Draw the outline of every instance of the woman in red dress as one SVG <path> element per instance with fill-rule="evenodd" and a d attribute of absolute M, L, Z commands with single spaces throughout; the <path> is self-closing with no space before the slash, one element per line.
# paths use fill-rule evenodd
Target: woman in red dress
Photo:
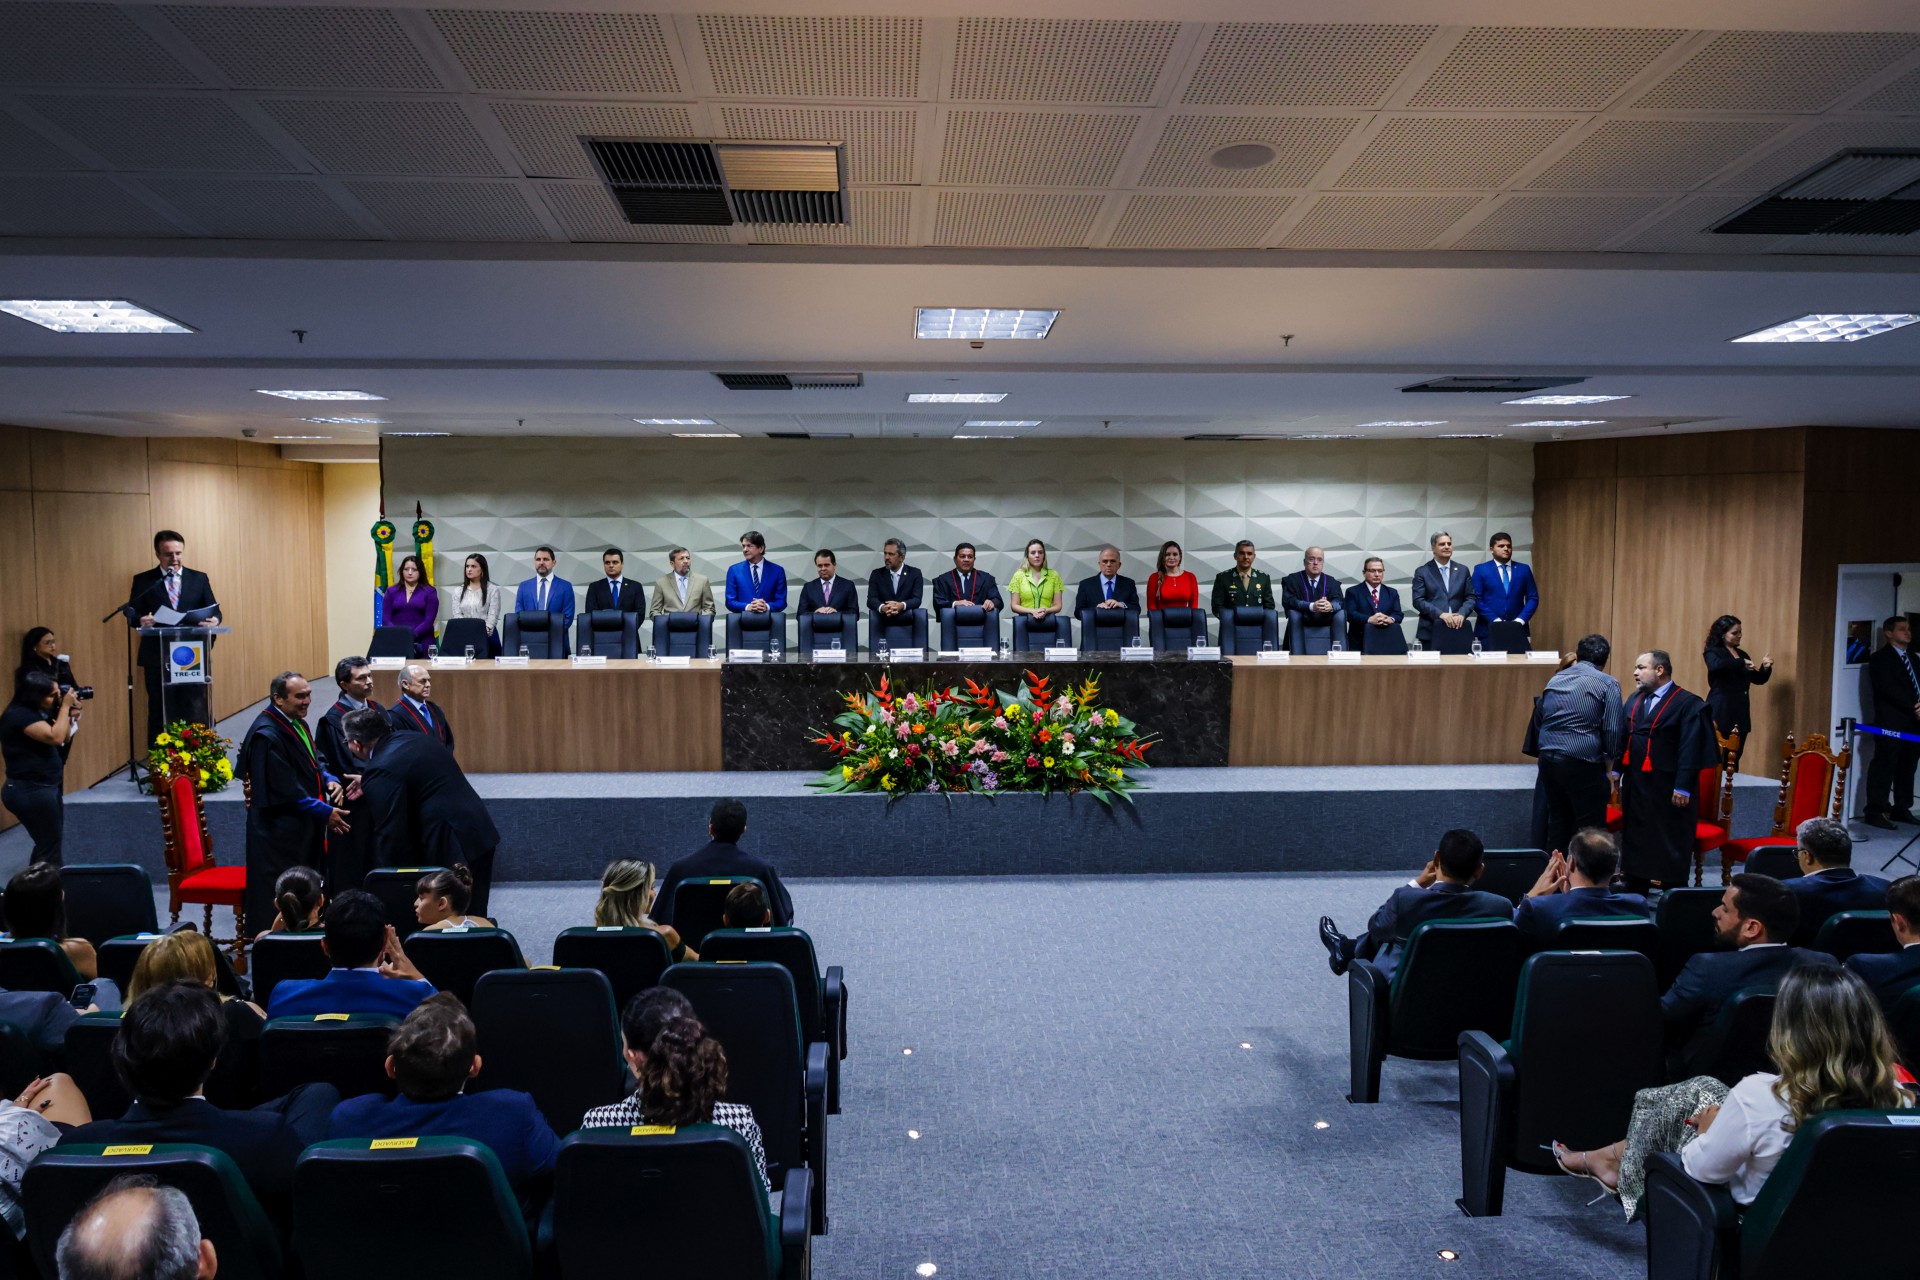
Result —
<path fill-rule="evenodd" d="M 1197 577 L 1193 573 L 1182 571 L 1183 551 L 1178 543 L 1171 540 L 1163 544 L 1158 556 L 1156 571 L 1150 575 L 1147 586 L 1147 609 L 1154 610 L 1169 607 L 1199 608 Z"/>

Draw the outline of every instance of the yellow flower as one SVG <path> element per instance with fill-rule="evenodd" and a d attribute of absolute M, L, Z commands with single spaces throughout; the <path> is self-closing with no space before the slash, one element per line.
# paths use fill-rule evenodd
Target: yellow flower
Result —
<path fill-rule="evenodd" d="M 216 772 L 223 780 L 230 780 L 233 775 L 231 762 L 222 757 L 216 764 Z"/>
<path fill-rule="evenodd" d="M 842 765 L 843 780 L 852 781 L 853 770 L 851 765 Z"/>
<path fill-rule="evenodd" d="M 1055 765 L 1055 760 L 1052 756 L 1043 757 L 1043 766 L 1050 768 Z"/>
<path fill-rule="evenodd" d="M 156 745 L 165 746 L 169 746 L 173 745 L 173 739 L 170 734 L 162 733 L 156 737 L 155 741 Z"/>
<path fill-rule="evenodd" d="M 207 770 L 202 769 L 198 771 L 198 779 L 200 783 L 204 784 L 209 781 L 210 775 Z"/>
<path fill-rule="evenodd" d="M 1109 727 L 1117 726 L 1119 719 L 1117 712 L 1111 709 L 1107 709 L 1104 714 L 1105 721 Z"/>
<path fill-rule="evenodd" d="M 895 788 L 895 780 L 891 774 L 883 776 L 881 784 L 883 788 L 890 791 Z"/>

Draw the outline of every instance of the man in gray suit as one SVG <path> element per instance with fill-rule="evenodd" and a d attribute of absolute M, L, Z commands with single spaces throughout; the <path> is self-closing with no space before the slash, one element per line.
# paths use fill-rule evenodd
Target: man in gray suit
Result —
<path fill-rule="evenodd" d="M 657 579 L 652 590 L 649 607 L 649 614 L 684 612 L 712 615 L 716 612 L 710 581 L 706 576 L 690 572 L 691 557 L 686 547 L 675 547 L 670 553 L 671 572 Z"/>
<path fill-rule="evenodd" d="M 1429 539 L 1434 558 L 1416 570 L 1412 583 L 1412 600 L 1419 620 L 1415 640 L 1424 647 L 1432 643 L 1437 625 L 1458 631 L 1473 612 L 1471 573 L 1464 565 L 1453 564 L 1453 540 L 1449 532 L 1439 531 Z"/>

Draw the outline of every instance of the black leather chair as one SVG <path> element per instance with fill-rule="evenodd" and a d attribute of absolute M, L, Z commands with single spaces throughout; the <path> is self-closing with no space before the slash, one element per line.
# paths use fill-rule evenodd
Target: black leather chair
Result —
<path fill-rule="evenodd" d="M 159 932 L 144 932 L 109 938 L 96 944 L 96 960 L 98 976 L 113 982 L 125 994 L 139 957 L 148 944 L 162 936 Z"/>
<path fill-rule="evenodd" d="M 1500 621 L 1490 623 L 1488 627 L 1488 638 L 1483 644 L 1483 651 L 1524 654 L 1530 651 L 1530 633 L 1527 625 L 1517 621 Z"/>
<path fill-rule="evenodd" d="M 1693 955 L 1718 948 L 1713 912 L 1723 899 L 1724 889 L 1717 887 L 1678 887 L 1665 891 L 1655 909 L 1654 921 L 1661 935 L 1660 979 L 1663 990 L 1668 987 Z"/>
<path fill-rule="evenodd" d="M 699 963 L 673 965 L 661 982 L 687 996 L 706 1029 L 725 1049 L 729 1070 L 728 1099 L 750 1106 L 762 1132 L 770 1179 L 779 1185 L 788 1169 L 806 1167 L 812 1171 L 814 1196 L 813 1233 L 826 1234 L 827 1087 L 829 1048 L 824 1042 L 807 1043 L 801 1036 L 792 977 L 782 965 L 762 963 L 721 964 Z"/>
<path fill-rule="evenodd" d="M 1749 1074 L 1775 1070 L 1766 1048 L 1773 1019 L 1777 988 L 1775 984 L 1761 984 L 1737 990 L 1721 1005 L 1709 1032 L 1712 1048 L 1706 1052 L 1704 1073 L 1715 1077 L 1730 1087 Z"/>
<path fill-rule="evenodd" d="M 322 933 L 275 933 L 266 934 L 254 943 L 250 951 L 250 974 L 255 1002 L 264 1009 L 269 1004 L 274 989 L 280 982 L 292 979 L 316 979 L 325 977 L 332 966 L 322 946 Z"/>
<path fill-rule="evenodd" d="M 698 953 L 708 933 L 723 926 L 725 899 L 735 886 L 747 883 L 759 885 L 765 892 L 765 886 L 755 877 L 699 877 L 678 882 L 672 904 L 672 922 L 683 942 Z"/>
<path fill-rule="evenodd" d="M 1548 864 L 1549 856 L 1546 851 L 1537 849 L 1486 849 L 1483 855 L 1484 871 L 1474 883 L 1474 888 L 1501 895 L 1517 906 L 1532 888 Z"/>
<path fill-rule="evenodd" d="M 1396 625 L 1379 627 L 1371 626 L 1362 626 L 1360 649 L 1363 655 L 1393 656 L 1407 654 L 1409 645 L 1403 628 Z"/>
<path fill-rule="evenodd" d="M 1129 607 L 1122 609 L 1087 609 L 1080 612 L 1079 618 L 1082 647 L 1088 652 L 1116 652 L 1123 647 L 1138 646 L 1140 638 L 1140 610 Z"/>
<path fill-rule="evenodd" d="M 69 995 L 82 979 L 70 960 L 57 943 L 47 939 L 25 939 L 0 942 L 0 989 L 15 991 L 43 991 Z"/>
<path fill-rule="evenodd" d="M 422 927 L 414 910 L 417 883 L 422 876 L 444 868 L 430 866 L 398 868 L 381 867 L 369 871 L 363 882 L 363 889 L 381 901 L 389 922 L 404 941 Z"/>
<path fill-rule="evenodd" d="M 1279 616 L 1276 610 L 1253 606 L 1239 606 L 1226 609 L 1220 614 L 1219 645 L 1225 655 L 1258 653 L 1268 643 L 1278 649 L 1280 639 Z"/>
<path fill-rule="evenodd" d="M 883 639 L 890 649 L 928 648 L 929 639 L 928 616 L 925 609 L 916 607 L 888 618 L 877 611 L 869 611 L 869 648 L 875 650 Z"/>
<path fill-rule="evenodd" d="M 1812 944 L 1815 949 L 1828 953 L 1842 962 L 1855 954 L 1892 954 L 1901 950 L 1901 945 L 1892 931 L 1889 912 L 1885 911 L 1844 911 L 1829 917 L 1821 926 Z"/>
<path fill-rule="evenodd" d="M 962 648 L 1001 648 L 1000 610 L 988 611 L 976 605 L 960 604 L 939 609 L 940 649 L 952 651 Z"/>
<path fill-rule="evenodd" d="M 712 639 L 713 615 L 688 612 L 653 614 L 652 647 L 655 655 L 661 657 L 686 657 L 704 659 L 712 657 Z"/>
<path fill-rule="evenodd" d="M 1675 1154 L 1657 1153 L 1647 1159 L 1645 1204 L 1649 1280 L 1795 1280 L 1815 1276 L 1890 1276 L 1913 1273 L 1912 1245 L 1897 1225 L 1910 1210 L 1916 1169 L 1920 1167 L 1920 1128 L 1888 1119 L 1890 1114 L 1907 1120 L 1909 1113 L 1852 1110 L 1823 1112 L 1803 1124 L 1744 1215 L 1726 1185 L 1694 1182 Z"/>
<path fill-rule="evenodd" d="M 663 936 L 654 930 L 640 927 L 602 926 L 581 926 L 565 929 L 554 939 L 553 963 L 560 968 L 596 970 L 608 978 L 616 1010 L 624 1010 L 630 1000 L 640 992 L 657 985 L 662 974 L 673 962 L 670 950 Z"/>
<path fill-rule="evenodd" d="M 0 1021 L 0 1094 L 17 1097 L 31 1081 L 44 1073 L 42 1055 L 33 1038 L 22 1027 L 10 1022 Z"/>
<path fill-rule="evenodd" d="M 1012 652 L 1021 653 L 1053 647 L 1073 647 L 1072 623 L 1065 614 L 1053 615 L 1040 623 L 1028 616 L 1015 614 L 1012 624 Z"/>
<path fill-rule="evenodd" d="M 1472 644 L 1476 638 L 1472 620 L 1470 619 L 1457 629 L 1436 622 L 1431 630 L 1428 641 L 1428 648 L 1443 655 L 1464 655 L 1470 653 Z"/>
<path fill-rule="evenodd" d="M 1752 851 L 1747 858 L 1744 871 L 1750 874 L 1760 874 L 1783 880 L 1797 878 L 1802 874 L 1797 857 L 1797 848 L 1793 846 L 1768 846 Z"/>
<path fill-rule="evenodd" d="M 1551 950 L 1562 951 L 1633 951 L 1646 956 L 1657 967 L 1661 959 L 1663 943 L 1657 927 L 1652 921 L 1627 917 L 1576 917 L 1562 922 L 1555 932 Z"/>
<path fill-rule="evenodd" d="M 60 874 L 64 892 L 67 935 L 88 939 L 96 945 L 123 935 L 155 932 L 158 927 L 155 895 L 151 879 L 141 866 L 129 864 L 64 865 Z"/>
<path fill-rule="evenodd" d="M 522 610 L 504 613 L 501 625 L 503 652 L 516 657 L 523 646 L 527 649 L 529 657 L 535 659 L 557 659 L 568 657 L 568 640 L 563 612 L 557 611 Z"/>
<path fill-rule="evenodd" d="M 1559 1175 L 1549 1145 L 1558 1139 L 1579 1150 L 1596 1148 L 1619 1139 L 1626 1131 L 1635 1092 L 1664 1081 L 1663 1027 L 1653 963 L 1636 952 L 1608 952 L 1589 956 L 1549 951 L 1529 958 L 1522 967 L 1510 1038 L 1504 1043 L 1481 1031 L 1465 1032 L 1459 1041 L 1462 1195 L 1457 1204 L 1470 1216 L 1498 1216 L 1502 1211 L 1507 1170 Z"/>
<path fill-rule="evenodd" d="M 750 1148 L 738 1134 L 726 1127 L 704 1123 L 677 1127 L 594 1128 L 574 1133 L 560 1144 L 551 1217 L 560 1273 L 566 1278 L 626 1275 L 633 1270 L 635 1241 L 644 1241 L 648 1274 L 722 1280 L 809 1280 L 815 1192 L 810 1171 L 803 1166 L 785 1170 L 772 1184 L 783 1192 L 779 1219 L 773 1220 Z"/>
<path fill-rule="evenodd" d="M 778 640 L 784 650 L 786 634 L 786 615 L 784 611 L 771 611 L 764 613 L 729 613 L 726 625 L 727 650 L 756 649 L 765 652 L 769 652 L 773 642 Z"/>
<path fill-rule="evenodd" d="M 492 647 L 488 639 L 485 620 L 477 618 L 455 618 L 447 622 L 438 640 L 439 651 L 442 655 L 455 657 L 464 656 L 466 648 L 471 647 L 476 660 L 492 656 Z"/>
<path fill-rule="evenodd" d="M 464 930 L 421 930 L 409 938 L 406 945 L 408 957 L 437 990 L 453 994 L 471 1008 L 475 986 L 483 975 L 498 970 L 523 970 L 528 966 L 513 933 L 500 929 L 472 928 Z"/>
<path fill-rule="evenodd" d="M 472 1008 L 483 1065 L 474 1089 L 512 1088 L 531 1094 L 556 1133 L 565 1134 L 578 1127 L 587 1109 L 619 1101 L 626 1094 L 624 1062 L 612 990 L 605 977 L 594 970 L 544 968 L 532 970 L 501 970 L 484 975 L 474 989 Z"/>
<path fill-rule="evenodd" d="M 839 1064 L 847 1055 L 847 1000 L 843 967 L 828 966 L 823 975 L 811 937 L 801 928 L 718 929 L 708 934 L 700 950 L 702 959 L 713 962 L 774 962 L 786 968 L 794 981 L 803 1038 L 810 1043 L 823 1041 L 829 1046 L 828 1113 L 839 1114 Z"/>
<path fill-rule="evenodd" d="M 260 1093 L 266 1097 L 279 1097 L 298 1085 L 323 1082 L 335 1085 L 343 1099 L 375 1092 L 392 1098 L 398 1089 L 385 1070 L 388 1040 L 399 1021 L 382 1015 L 330 1013 L 269 1018 L 260 1037 Z"/>
<path fill-rule="evenodd" d="M 532 1280 L 534 1270 L 531 1244 L 519 1204 L 494 1153 L 485 1144 L 461 1138 L 428 1136 L 379 1141 L 360 1139 L 322 1141 L 306 1148 L 295 1165 L 292 1253 L 307 1277 L 353 1277 L 357 1280 L 413 1280 L 453 1271 L 465 1280 Z M 438 1231 L 423 1228 L 430 1224 L 459 1224 L 458 1266 L 448 1266 L 448 1240 Z"/>
<path fill-rule="evenodd" d="M 412 628 L 402 625 L 383 625 L 375 628 L 365 654 L 370 658 L 411 658 L 415 656 L 415 642 Z"/>
<path fill-rule="evenodd" d="M 1377 964 L 1357 959 L 1348 968 L 1350 1103 L 1377 1103 L 1383 1061 L 1388 1055 L 1427 1062 L 1455 1059 L 1461 1034 L 1468 1031 L 1503 1032 L 1512 1023 L 1513 1005 L 1523 951 L 1519 930 L 1510 920 L 1435 920 L 1417 926 L 1390 982 Z"/>
<path fill-rule="evenodd" d="M 112 1148 L 88 1143 L 58 1146 L 37 1156 L 24 1175 L 22 1195 L 32 1253 L 43 1277 L 57 1276 L 56 1247 L 60 1234 L 89 1200 L 114 1178 L 124 1175 L 148 1175 L 185 1193 L 192 1205 L 202 1237 L 213 1242 L 222 1280 L 275 1280 L 285 1273 L 277 1231 L 229 1156 L 211 1148 L 187 1144 L 122 1145 Z"/>
<path fill-rule="evenodd" d="M 616 659 L 635 659 L 639 657 L 639 632 L 640 616 L 637 612 L 614 610 L 594 610 L 576 616 L 576 651 Z"/>
<path fill-rule="evenodd" d="M 1305 610 L 1288 610 L 1286 614 L 1286 627 L 1285 642 L 1290 652 L 1302 655 L 1323 655 L 1328 652 L 1336 640 L 1344 647 L 1348 638 L 1344 610 L 1339 610 L 1322 620 Z M 1333 602 L 1337 605 L 1341 602 L 1337 599 Z"/>
<path fill-rule="evenodd" d="M 1193 647 L 1206 645 L 1208 641 L 1207 616 L 1202 610 L 1186 607 L 1167 607 L 1148 611 L 1149 644 L 1158 652 L 1183 652 Z"/>
<path fill-rule="evenodd" d="M 849 661 L 858 656 L 858 613 L 846 612 L 831 615 L 800 614 L 798 620 L 798 650 L 802 655 L 811 654 L 815 648 L 831 649 L 835 640 L 839 641 L 841 649 L 848 654 Z"/>
<path fill-rule="evenodd" d="M 122 1116 L 134 1100 L 119 1079 L 111 1063 L 111 1047 L 121 1024 L 122 1010 L 84 1014 L 68 1027 L 64 1039 L 65 1068 L 87 1100 L 90 1109 L 97 1118 Z"/>

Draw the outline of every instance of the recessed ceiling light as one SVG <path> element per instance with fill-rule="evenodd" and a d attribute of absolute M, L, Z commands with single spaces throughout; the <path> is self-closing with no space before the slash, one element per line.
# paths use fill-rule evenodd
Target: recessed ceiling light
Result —
<path fill-rule="evenodd" d="M 936 1265 L 930 1261 L 919 1264 L 915 1269 L 917 1275 L 921 1277 L 931 1277 L 936 1274 L 938 1269 Z"/>
<path fill-rule="evenodd" d="M 956 308 L 920 307 L 916 309 L 915 336 L 920 339 L 1044 339 L 1061 313 L 1057 310 L 998 308 Z"/>
<path fill-rule="evenodd" d="M 1250 1042 L 1240 1042 L 1240 1048 L 1244 1050 L 1251 1050 L 1252 1046 Z"/>
<path fill-rule="evenodd" d="M 327 435 L 304 435 L 276 435 L 271 438 L 280 441 L 309 441 L 330 440 L 334 437 Z"/>
<path fill-rule="evenodd" d="M 1005 399 L 1009 393 L 988 393 L 984 392 L 966 393 L 911 393 L 906 397 L 907 403 L 926 404 L 936 404 L 959 403 L 967 404 L 984 403 L 997 403 Z"/>
<path fill-rule="evenodd" d="M 693 439 L 714 439 L 718 438 L 735 439 L 740 438 L 739 433 L 728 431 L 717 431 L 715 432 L 675 432 L 671 434 L 676 438 Z"/>
<path fill-rule="evenodd" d="M 918 1140 L 921 1136 L 921 1132 L 916 1129 L 909 1129 L 906 1134 L 910 1140 Z"/>
<path fill-rule="evenodd" d="M 1920 315 L 1901 313 L 1865 313 L 1861 314 L 1810 314 L 1731 339 L 1735 343 L 1853 342 L 1920 322 Z"/>
<path fill-rule="evenodd" d="M 903 1047 L 903 1055 L 911 1056 L 914 1050 L 910 1047 Z"/>
<path fill-rule="evenodd" d="M 324 425 L 384 425 L 388 420 L 370 417 L 344 416 L 342 417 L 302 417 L 300 421 Z"/>
<path fill-rule="evenodd" d="M 1392 428 L 1425 427 L 1447 425 L 1447 420 L 1387 420 L 1358 424 L 1363 427 L 1374 428 Z"/>
<path fill-rule="evenodd" d="M 1556 428 L 1588 426 L 1605 424 L 1608 420 L 1536 420 L 1516 423 L 1512 425 L 1521 428 Z"/>
<path fill-rule="evenodd" d="M 1299 434 L 1286 437 L 1291 440 L 1309 441 L 1330 440 L 1349 440 L 1362 438 L 1358 435 L 1350 433 L 1311 433 L 1307 434 Z M 1256 437 L 1242 437 L 1246 438 L 1258 438 Z"/>
<path fill-rule="evenodd" d="M 709 426 L 716 425 L 715 420 L 707 418 L 636 418 L 631 420 L 642 425 L 683 426 Z"/>
<path fill-rule="evenodd" d="M 1459 1256 L 1456 1251 L 1449 1249 L 1442 1249 L 1437 1252 L 1437 1257 L 1442 1260 L 1449 1261 L 1457 1260 Z"/>
<path fill-rule="evenodd" d="M 0 300 L 0 311 L 54 331 L 63 333 L 158 334 L 180 334 L 196 332 L 191 328 L 125 299 L 85 300 Z"/>
<path fill-rule="evenodd" d="M 1011 435 L 993 434 L 979 434 L 957 433 L 952 438 L 956 440 L 1011 440 L 1017 438 Z"/>
<path fill-rule="evenodd" d="M 396 432 L 383 433 L 386 437 L 395 438 L 429 438 L 448 437 L 452 433 L 437 431 L 402 431 Z"/>
<path fill-rule="evenodd" d="M 1485 439 L 1502 438 L 1501 433 L 1440 433 L 1433 438 L 1440 439 Z"/>
<path fill-rule="evenodd" d="M 256 389 L 260 394 L 300 401 L 382 401 L 387 397 L 356 390 Z"/>
<path fill-rule="evenodd" d="M 963 425 L 967 427 L 978 428 L 1028 428 L 1040 426 L 1043 420 L 968 420 Z"/>
<path fill-rule="evenodd" d="M 1632 398 L 1627 395 L 1613 395 L 1539 394 L 1502 402 L 1511 405 L 1579 405 L 1603 403 Z"/>

